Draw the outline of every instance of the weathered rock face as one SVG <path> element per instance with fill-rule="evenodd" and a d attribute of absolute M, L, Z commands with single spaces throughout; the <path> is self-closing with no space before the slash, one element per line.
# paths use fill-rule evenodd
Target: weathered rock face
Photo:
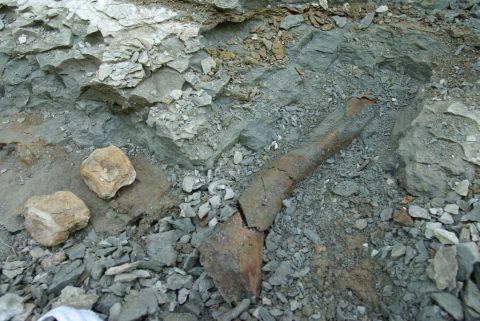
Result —
<path fill-rule="evenodd" d="M 60 191 L 50 195 L 40 196 L 34 196 L 27 200 L 24 208 L 25 226 L 27 231 L 30 236 L 44 246 L 54 246 L 60 244 L 66 240 L 71 232 L 79 230 L 85 227 L 88 223 L 90 216 L 90 212 L 84 202 L 71 192 L 67 191 Z"/>
<path fill-rule="evenodd" d="M 111 146 L 104 148 L 95 150 L 82 164 L 80 168 L 80 173 L 84 180 L 91 190 L 95 192 L 100 198 L 107 199 L 113 198 L 118 190 L 122 187 L 132 184 L 136 177 L 136 172 L 127 156 L 116 146 L 111 145 Z"/>
<path fill-rule="evenodd" d="M 399 158 L 399 167 L 398 176 L 408 192 L 414 195 L 442 196 L 449 191 L 449 183 L 458 182 L 464 179 L 473 180 L 476 166 L 480 165 L 480 150 L 478 143 L 480 139 L 480 120 L 474 106 L 467 103 L 457 102 L 438 102 L 434 103 L 424 103 L 420 106 L 418 114 L 408 125 L 403 116 L 399 118 L 393 135 L 404 135 L 399 141 L 399 146 L 397 151 Z"/>

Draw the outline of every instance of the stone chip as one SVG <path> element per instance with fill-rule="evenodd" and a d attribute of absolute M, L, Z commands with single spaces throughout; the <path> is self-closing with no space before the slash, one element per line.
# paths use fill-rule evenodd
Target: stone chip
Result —
<path fill-rule="evenodd" d="M 427 274 L 435 283 L 438 289 L 442 290 L 446 289 L 451 290 L 455 289 L 456 285 L 456 277 L 458 269 L 457 263 L 456 259 L 457 251 L 455 246 L 448 246 L 446 247 L 442 247 L 438 249 L 431 263 L 427 269 Z"/>
<path fill-rule="evenodd" d="M 439 293 L 432 293 L 432 299 L 456 320 L 463 320 L 464 316 L 461 301 L 451 294 L 447 292 L 443 292 Z"/>

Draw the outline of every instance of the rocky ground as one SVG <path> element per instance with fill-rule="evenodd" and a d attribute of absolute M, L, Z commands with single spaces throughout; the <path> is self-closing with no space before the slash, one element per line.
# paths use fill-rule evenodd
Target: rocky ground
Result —
<path fill-rule="evenodd" d="M 345 2 L 275 1 L 79 1 L 0 0 L 0 215 L 0 320 L 35 320 L 52 308 L 64 305 L 93 310 L 103 319 L 112 321 L 155 320 L 480 320 L 480 5 L 479 1 Z M 285 197 L 272 225 L 263 232 L 252 229 L 237 201 L 273 161 L 298 147 L 313 144 L 308 135 L 324 127 L 336 129 L 334 114 L 360 96 L 376 101 L 368 124 L 353 141 L 319 165 Z M 213 235 L 235 221 L 256 241 L 244 261 L 258 268 L 259 291 L 236 298 L 212 271 L 211 266 L 227 267 L 234 252 L 224 241 L 228 255 L 217 259 L 221 249 L 209 248 Z M 228 284 L 247 288 L 238 278 Z M 235 251 L 245 245 L 236 238 Z"/>

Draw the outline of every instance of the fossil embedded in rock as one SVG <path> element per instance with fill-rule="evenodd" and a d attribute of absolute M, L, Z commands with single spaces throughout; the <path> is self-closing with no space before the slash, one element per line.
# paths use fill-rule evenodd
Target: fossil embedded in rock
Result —
<path fill-rule="evenodd" d="M 132 184 L 136 177 L 136 172 L 127 156 L 116 146 L 111 145 L 111 146 L 104 148 L 95 150 L 81 165 L 80 169 L 80 173 L 88 187 L 97 194 L 100 198 L 107 199 L 113 198 L 118 190 L 122 187 Z"/>
<path fill-rule="evenodd" d="M 90 216 L 90 212 L 84 202 L 71 192 L 67 191 L 60 191 L 50 195 L 38 196 L 34 196 L 28 199 L 24 207 L 25 226 L 28 233 L 34 239 L 44 246 L 54 246 L 62 243 L 66 240 L 71 232 L 79 230 L 85 227 L 88 223 Z"/>

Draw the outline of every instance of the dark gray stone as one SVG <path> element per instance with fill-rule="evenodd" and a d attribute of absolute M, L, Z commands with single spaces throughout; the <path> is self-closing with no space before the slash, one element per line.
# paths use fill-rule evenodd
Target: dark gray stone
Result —
<path fill-rule="evenodd" d="M 107 293 L 107 294 L 102 295 L 96 303 L 94 307 L 94 310 L 106 315 L 108 315 L 111 307 L 116 303 L 120 303 L 122 300 L 121 298 L 111 293 Z"/>
<path fill-rule="evenodd" d="M 422 308 L 422 309 L 417 316 L 416 320 L 419 321 L 441 321 L 446 320 L 442 317 L 442 313 L 441 310 L 438 306 L 434 305 L 429 305 Z"/>
<path fill-rule="evenodd" d="M 173 219 L 168 221 L 171 225 L 185 233 L 190 233 L 194 231 L 195 230 L 195 226 L 192 223 L 190 218 L 184 218 L 182 219 Z"/>
<path fill-rule="evenodd" d="M 434 9 L 443 10 L 447 8 L 450 4 L 450 0 L 415 0 L 417 1 L 413 1 L 413 3 L 423 8 L 430 9 Z"/>
<path fill-rule="evenodd" d="M 464 305 L 464 312 L 467 320 L 480 320 L 480 291 L 473 281 L 468 280 L 466 285 L 463 291 L 462 298 Z"/>
<path fill-rule="evenodd" d="M 310 229 L 307 228 L 303 230 L 304 235 L 311 241 L 316 244 L 319 245 L 323 244 L 323 243 L 319 235 L 314 231 Z"/>
<path fill-rule="evenodd" d="M 65 252 L 68 256 L 70 260 L 74 260 L 79 259 L 84 257 L 85 253 L 86 247 L 83 243 L 80 243 L 75 245 L 65 250 Z"/>
<path fill-rule="evenodd" d="M 182 275 L 177 273 L 173 273 L 167 277 L 166 283 L 166 287 L 169 289 L 174 290 L 178 290 L 182 288 L 186 288 L 189 289 L 191 288 L 193 283 L 193 279 L 191 275 Z"/>
<path fill-rule="evenodd" d="M 193 251 L 186 256 L 184 261 L 183 264 L 183 270 L 187 272 L 197 264 L 200 255 L 198 250 L 196 249 L 193 250 Z"/>
<path fill-rule="evenodd" d="M 268 282 L 272 285 L 276 286 L 280 285 L 284 285 L 288 281 L 288 277 L 292 272 L 292 270 L 289 262 L 287 261 L 283 261 L 285 262 L 281 262 L 279 266 L 269 279 Z"/>
<path fill-rule="evenodd" d="M 337 26 L 340 28 L 342 28 L 346 25 L 347 21 L 347 18 L 345 17 L 337 16 L 333 16 L 332 18 Z"/>
<path fill-rule="evenodd" d="M 260 120 L 256 120 L 251 122 L 246 125 L 245 129 L 242 130 L 239 137 L 239 142 L 246 147 L 250 149 L 256 151 L 261 151 L 264 147 L 269 145 L 272 141 L 273 132 L 272 125 L 265 121 Z"/>
<path fill-rule="evenodd" d="M 31 287 L 31 292 L 34 303 L 38 306 L 43 306 L 47 304 L 48 300 L 46 291 L 42 287 L 32 286 Z"/>
<path fill-rule="evenodd" d="M 458 265 L 457 280 L 461 281 L 465 281 L 470 278 L 471 273 L 473 272 L 474 264 L 480 261 L 480 255 L 478 247 L 474 242 L 469 242 L 467 243 L 461 243 L 456 245 L 457 249 L 457 259 Z"/>
<path fill-rule="evenodd" d="M 237 306 L 231 310 L 222 315 L 219 319 L 219 321 L 231 321 L 238 317 L 240 315 L 249 308 L 250 304 L 250 299 L 243 299 Z"/>
<path fill-rule="evenodd" d="M 360 187 L 353 181 L 342 181 L 334 187 L 333 192 L 334 193 L 340 196 L 347 197 L 351 196 L 358 193 L 360 189 Z"/>
<path fill-rule="evenodd" d="M 108 256 L 114 252 L 117 248 L 115 247 L 110 247 L 106 248 L 98 248 L 95 252 L 96 255 L 101 257 L 105 257 Z"/>
<path fill-rule="evenodd" d="M 474 279 L 476 284 L 480 284 L 480 262 L 478 262 L 474 264 L 474 270 L 473 279 Z"/>
<path fill-rule="evenodd" d="M 148 235 L 146 239 L 146 251 L 151 260 L 163 265 L 172 266 L 176 264 L 178 254 L 175 249 L 176 243 L 180 236 L 181 236 L 181 232 L 173 230 L 171 231 Z"/>
<path fill-rule="evenodd" d="M 298 62 L 305 68 L 314 71 L 325 71 L 330 67 L 332 63 L 338 56 L 337 48 L 343 40 L 342 29 L 338 29 L 330 32 L 320 31 L 315 31 L 307 35 L 299 41 L 299 44 L 297 48 Z"/>
<path fill-rule="evenodd" d="M 375 13 L 368 13 L 360 22 L 358 26 L 359 29 L 365 29 L 369 27 L 372 23 L 375 15 Z"/>
<path fill-rule="evenodd" d="M 385 208 L 387 209 L 383 209 L 380 214 L 380 219 L 383 221 L 387 221 L 391 219 L 393 214 L 393 208 Z"/>
<path fill-rule="evenodd" d="M 300 25 L 304 20 L 304 18 L 302 14 L 297 14 L 299 15 L 291 15 L 285 16 L 282 20 L 280 24 L 280 28 L 286 30 L 288 30 L 292 28 Z"/>
<path fill-rule="evenodd" d="M 275 318 L 269 313 L 267 309 L 263 307 L 259 307 L 257 310 L 258 318 L 262 321 L 275 321 Z"/>
<path fill-rule="evenodd" d="M 157 310 L 158 306 L 156 294 L 154 290 L 147 288 L 140 291 L 136 293 L 131 293 L 125 297 L 125 302 L 122 306 L 121 312 L 118 321 L 132 321 L 137 320 L 141 318 L 150 314 L 154 314 Z"/>
<path fill-rule="evenodd" d="M 466 214 L 464 215 L 463 216 L 461 220 L 463 221 L 480 222 L 480 206 L 476 206 L 476 207 Z"/>
<path fill-rule="evenodd" d="M 433 300 L 456 320 L 462 320 L 464 316 L 463 311 L 462 304 L 460 300 L 453 295 L 447 292 L 443 292 L 439 293 L 433 293 L 431 296 Z"/>
<path fill-rule="evenodd" d="M 430 81 L 432 74 L 432 70 L 431 63 L 428 59 L 424 59 L 420 56 L 405 55 L 400 57 L 390 58 L 384 58 L 381 62 L 377 63 L 380 68 L 386 68 L 395 71 L 403 73 L 413 78 L 421 81 L 426 82 Z"/>
<path fill-rule="evenodd" d="M 80 277 L 85 270 L 85 266 L 81 260 L 76 260 L 72 262 L 67 264 L 61 265 L 57 272 L 55 274 L 51 284 L 49 288 L 49 292 L 54 294 L 59 295 L 62 289 L 68 285 L 75 286 Z"/>
<path fill-rule="evenodd" d="M 198 321 L 198 319 L 194 314 L 188 313 L 167 313 L 163 318 L 164 321 Z"/>

